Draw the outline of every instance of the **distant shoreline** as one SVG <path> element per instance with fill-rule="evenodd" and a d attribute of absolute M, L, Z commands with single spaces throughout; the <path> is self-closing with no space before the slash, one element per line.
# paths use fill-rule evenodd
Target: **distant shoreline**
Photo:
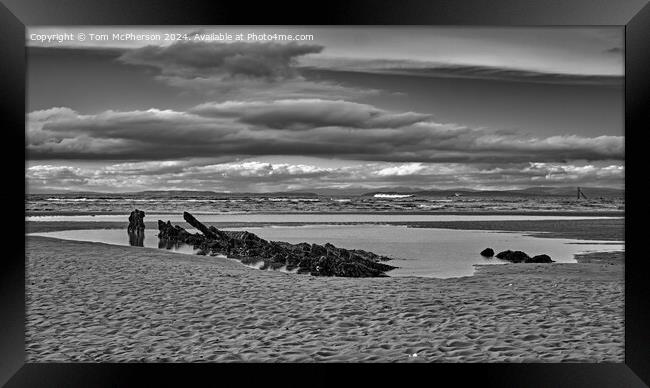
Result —
<path fill-rule="evenodd" d="M 311 212 L 299 211 L 287 211 L 283 212 L 279 211 L 229 212 L 209 212 L 193 211 L 192 213 L 197 215 L 224 214 L 230 214 L 234 215 L 241 214 L 303 214 L 326 215 L 374 214 L 379 215 L 512 215 L 575 216 L 581 216 L 600 217 L 604 216 L 617 217 L 625 217 L 625 210 L 599 211 L 558 211 L 554 210 L 544 211 L 500 211 L 490 210 L 484 211 L 468 210 L 466 211 L 362 211 L 342 211 L 338 212 L 316 211 Z M 112 215 L 123 215 L 128 216 L 130 211 L 103 212 L 81 211 L 25 211 L 25 217 L 52 216 L 89 216 Z M 161 212 L 155 211 L 150 214 L 171 215 L 178 215 L 179 211 Z"/>
<path fill-rule="evenodd" d="M 580 240 L 624 241 L 624 226 L 625 220 L 621 218 L 612 218 L 610 219 L 555 220 L 522 220 L 500 221 L 444 221 L 406 222 L 402 221 L 390 222 L 343 222 L 334 224 L 347 225 L 364 224 L 401 225 L 409 227 L 476 230 L 487 230 L 525 233 L 535 237 L 544 238 L 568 238 Z M 99 222 L 89 221 L 26 221 L 25 225 L 26 233 L 48 232 L 63 230 L 88 229 L 126 229 L 128 222 L 125 217 L 125 222 L 103 221 Z M 205 224 L 219 228 L 234 228 L 261 227 L 273 225 L 293 226 L 333 224 L 332 222 L 205 222 Z M 157 220 L 145 221 L 146 228 L 157 230 Z M 178 225 L 188 228 L 191 227 L 183 222 L 177 222 Z"/>

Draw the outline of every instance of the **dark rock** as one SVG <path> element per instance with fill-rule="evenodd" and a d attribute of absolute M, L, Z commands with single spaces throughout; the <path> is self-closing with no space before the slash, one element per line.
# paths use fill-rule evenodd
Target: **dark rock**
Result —
<path fill-rule="evenodd" d="M 221 231 L 212 226 L 208 227 L 198 221 L 191 214 L 184 212 L 184 219 L 203 234 L 191 234 L 179 226 L 172 226 L 171 222 L 158 221 L 159 235 L 163 246 L 172 246 L 176 243 L 190 244 L 202 254 L 209 255 L 215 255 L 219 254 L 240 260 L 244 264 L 252 265 L 263 261 L 261 268 L 270 268 L 275 269 L 285 266 L 289 270 L 297 269 L 299 273 L 308 273 L 318 276 L 372 277 L 387 276 L 384 272 L 397 268 L 380 262 L 390 260 L 390 258 L 362 250 L 350 250 L 336 247 L 330 243 L 323 245 L 303 243 L 293 244 L 277 241 L 269 242 L 252 233 L 245 231 Z"/>
<path fill-rule="evenodd" d="M 494 255 L 494 250 L 491 248 L 487 248 L 480 252 L 481 256 L 488 257 L 493 257 Z"/>
<path fill-rule="evenodd" d="M 128 232 L 143 232 L 145 228 L 145 225 L 143 220 L 145 216 L 145 212 L 136 209 L 130 214 L 129 219 Z"/>
<path fill-rule="evenodd" d="M 515 263 L 519 263 L 527 261 L 525 260 L 530 260 L 530 257 L 525 253 L 521 251 L 516 251 L 506 250 L 508 251 L 503 251 L 497 254 L 496 257 L 503 260 L 509 261 Z"/>
<path fill-rule="evenodd" d="M 544 254 L 535 256 L 531 258 L 525 253 L 521 251 L 515 251 L 507 250 L 500 253 L 496 255 L 497 258 L 515 263 L 550 263 L 554 262 L 549 256 Z"/>
<path fill-rule="evenodd" d="M 527 263 L 550 263 L 554 262 L 548 255 L 544 254 L 540 255 L 538 255 L 533 257 L 528 260 L 524 261 Z"/>

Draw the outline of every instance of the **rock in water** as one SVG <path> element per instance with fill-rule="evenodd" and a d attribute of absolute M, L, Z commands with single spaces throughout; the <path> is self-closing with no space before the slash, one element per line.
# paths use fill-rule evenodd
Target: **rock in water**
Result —
<path fill-rule="evenodd" d="M 554 262 L 548 255 L 544 254 L 540 255 L 538 255 L 531 258 L 527 261 L 524 262 L 528 263 L 550 263 Z"/>
<path fill-rule="evenodd" d="M 244 231 L 221 231 L 212 226 L 208 227 L 197 220 L 190 213 L 184 212 L 184 220 L 202 233 L 191 234 L 179 226 L 172 226 L 171 222 L 158 221 L 159 235 L 163 246 L 176 243 L 188 244 L 199 250 L 200 254 L 213 255 L 225 255 L 250 265 L 262 262 L 261 269 L 285 267 L 289 271 L 296 269 L 298 273 L 309 273 L 316 276 L 371 277 L 387 276 L 384 272 L 397 268 L 380 262 L 390 260 L 390 258 L 362 250 L 350 250 L 336 247 L 331 244 L 322 245 L 302 243 L 298 244 L 276 241 L 267 241 L 254 234 Z"/>
<path fill-rule="evenodd" d="M 530 257 L 525 253 L 521 251 L 515 251 L 508 250 L 500 252 L 496 256 L 497 258 L 515 263 L 520 263 L 530 259 Z"/>
<path fill-rule="evenodd" d="M 531 258 L 525 253 L 521 251 L 515 251 L 507 250 L 500 253 L 496 255 L 497 258 L 515 263 L 550 263 L 554 262 L 549 256 L 544 254 L 535 256 Z"/>
<path fill-rule="evenodd" d="M 482 256 L 490 258 L 494 256 L 494 250 L 491 248 L 487 248 L 480 252 L 481 256 Z"/>
<path fill-rule="evenodd" d="M 127 229 L 129 233 L 139 232 L 143 232 L 145 228 L 145 225 L 143 220 L 145 216 L 145 212 L 136 209 L 129 215 L 129 224 Z"/>

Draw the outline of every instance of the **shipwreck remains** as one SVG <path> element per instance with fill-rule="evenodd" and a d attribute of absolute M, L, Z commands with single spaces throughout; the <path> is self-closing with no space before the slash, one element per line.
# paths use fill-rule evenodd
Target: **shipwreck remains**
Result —
<path fill-rule="evenodd" d="M 390 258 L 362 250 L 338 248 L 328 243 L 323 245 L 303 243 L 295 244 L 277 241 L 268 241 L 246 231 L 221 231 L 214 227 L 204 225 L 188 212 L 184 212 L 183 217 L 186 222 L 201 232 L 192 234 L 180 226 L 158 220 L 160 244 L 165 245 L 181 243 L 188 244 L 199 250 L 198 254 L 211 255 L 224 255 L 230 258 L 236 259 L 247 265 L 258 265 L 262 262 L 261 269 L 277 269 L 284 268 L 288 271 L 295 271 L 299 273 L 308 273 L 315 276 L 368 277 L 376 277 L 387 276 L 384 272 L 398 268 L 381 262 L 390 260 Z"/>
<path fill-rule="evenodd" d="M 129 238 L 129 244 L 132 246 L 144 246 L 144 239 L 145 235 L 144 231 L 145 227 L 144 221 L 145 213 L 146 212 L 136 209 L 129 215 L 129 224 L 127 230 Z"/>
<path fill-rule="evenodd" d="M 129 219 L 128 232 L 143 232 L 145 228 L 144 220 L 143 220 L 145 216 L 145 212 L 137 209 L 130 213 Z"/>

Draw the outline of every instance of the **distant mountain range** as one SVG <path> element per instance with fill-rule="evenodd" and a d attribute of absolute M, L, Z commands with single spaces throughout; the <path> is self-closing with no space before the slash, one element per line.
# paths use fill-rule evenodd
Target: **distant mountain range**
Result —
<path fill-rule="evenodd" d="M 242 192 L 237 193 L 208 191 L 192 191 L 180 190 L 160 191 L 155 190 L 151 191 L 144 191 L 127 194 L 132 195 L 159 196 L 162 197 L 186 197 L 190 196 L 197 197 L 250 197 L 259 196 L 282 197 L 301 197 L 305 198 L 316 197 L 319 195 L 312 192 L 295 191 L 285 192 L 268 192 L 264 193 Z"/>
<path fill-rule="evenodd" d="M 506 190 L 476 190 L 464 188 L 439 190 L 419 190 L 397 191 L 393 190 L 387 191 L 376 191 L 365 193 L 365 195 L 386 194 L 411 194 L 415 196 L 424 196 L 443 197 L 460 195 L 465 196 L 478 196 L 482 197 L 487 196 L 543 196 L 566 197 L 573 197 L 577 196 L 577 187 L 531 187 L 526 189 Z M 620 197 L 624 196 L 624 190 L 620 189 L 591 187 L 581 187 L 582 192 L 588 197 L 592 197 L 596 198 L 603 197 Z"/>
<path fill-rule="evenodd" d="M 577 196 L 577 187 L 532 187 L 524 189 L 508 190 L 477 190 L 464 188 L 437 190 L 424 190 L 420 188 L 402 187 L 391 187 L 371 189 L 365 188 L 347 188 L 343 189 L 323 188 L 318 188 L 308 191 L 289 191 L 258 193 L 248 192 L 236 193 L 208 191 L 176 190 L 153 190 L 123 193 L 74 192 L 60 193 L 38 193 L 38 195 L 55 195 L 96 197 L 121 195 L 134 197 L 143 196 L 165 198 L 203 197 L 218 198 L 247 197 L 257 197 L 261 196 L 270 197 L 313 198 L 320 196 L 373 196 L 377 194 L 409 195 L 425 197 L 478 196 L 482 197 L 497 196 L 538 196 L 573 197 Z M 582 192 L 589 198 L 610 197 L 624 197 L 624 189 L 620 189 L 596 187 L 581 187 Z"/>

